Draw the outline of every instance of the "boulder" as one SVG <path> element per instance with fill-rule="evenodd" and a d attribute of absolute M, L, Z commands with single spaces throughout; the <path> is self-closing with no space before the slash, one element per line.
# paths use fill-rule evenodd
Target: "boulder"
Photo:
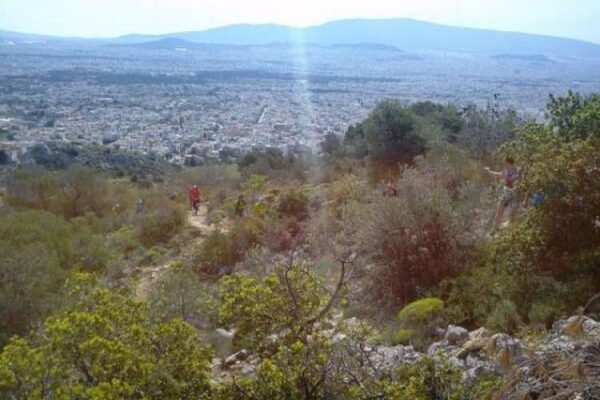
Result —
<path fill-rule="evenodd" d="M 584 335 L 590 336 L 596 338 L 600 338 L 600 323 L 588 317 L 584 316 L 582 326 Z M 555 322 L 552 327 L 554 332 L 559 335 L 565 334 L 565 328 L 567 324 L 575 322 L 580 316 L 573 316 L 569 318 L 561 320 Z"/>
<path fill-rule="evenodd" d="M 217 328 L 215 331 L 215 333 L 219 338 L 231 340 L 233 339 L 235 332 L 232 330 L 228 330 L 221 328 Z"/>
<path fill-rule="evenodd" d="M 479 363 L 479 364 L 475 366 L 464 371 L 462 375 L 462 382 L 472 382 L 476 381 L 484 375 L 494 373 L 495 369 L 491 366 L 483 363 Z"/>
<path fill-rule="evenodd" d="M 246 359 L 250 354 L 249 350 L 243 349 L 231 355 L 226 358 L 223 365 L 227 368 L 232 366 L 237 363 Z"/>
<path fill-rule="evenodd" d="M 373 347 L 370 355 L 369 356 L 369 360 L 374 369 L 379 370 L 385 370 L 390 371 L 395 369 L 402 365 L 409 364 L 413 364 L 420 360 L 423 356 L 422 354 L 418 352 L 411 346 L 396 345 L 398 346 L 377 346 Z"/>
<path fill-rule="evenodd" d="M 451 345 L 460 345 L 466 342 L 469 338 L 469 332 L 464 328 L 459 326 L 449 325 L 446 332 L 444 339 L 446 341 Z"/>
<path fill-rule="evenodd" d="M 475 340 L 489 338 L 492 334 L 493 333 L 484 327 L 481 327 L 477 329 L 470 332 L 469 333 L 469 339 L 471 340 Z"/>
<path fill-rule="evenodd" d="M 450 345 L 447 340 L 444 339 L 444 340 L 432 343 L 428 348 L 427 350 L 427 354 L 431 356 L 436 354 L 440 352 L 445 353 L 447 353 L 454 349 L 455 349 L 455 347 Z"/>

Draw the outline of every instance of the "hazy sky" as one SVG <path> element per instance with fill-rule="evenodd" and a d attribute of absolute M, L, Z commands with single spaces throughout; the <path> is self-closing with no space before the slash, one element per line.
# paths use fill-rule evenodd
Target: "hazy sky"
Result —
<path fill-rule="evenodd" d="M 0 29 L 70 36 L 115 36 L 130 33 L 162 33 L 202 29 L 235 23 L 274 23 L 305 26 L 342 18 L 386 18 L 407 17 L 453 25 L 546 34 L 583 39 L 600 43 L 600 0 L 297 0 L 293 1 L 285 0 L 0 0 Z"/>

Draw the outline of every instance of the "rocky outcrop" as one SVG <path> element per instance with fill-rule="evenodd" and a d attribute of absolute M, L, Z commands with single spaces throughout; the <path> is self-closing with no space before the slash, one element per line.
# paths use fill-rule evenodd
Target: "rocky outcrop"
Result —
<path fill-rule="evenodd" d="M 568 319 L 557 321 L 553 326 L 552 332 L 544 339 L 543 343 L 530 354 L 528 358 L 519 364 L 513 369 L 509 381 L 513 383 L 504 395 L 502 399 L 525 398 L 543 398 L 550 397 L 561 400 L 574 399 L 600 399 L 600 323 L 589 318 L 575 316 Z M 570 334 L 572 325 L 580 322 L 582 330 L 576 335 Z"/>
<path fill-rule="evenodd" d="M 449 345 L 461 345 L 469 339 L 469 334 L 468 330 L 464 328 L 459 326 L 449 325 L 447 329 L 445 334 L 444 339 Z"/>
<path fill-rule="evenodd" d="M 223 363 L 224 368 L 228 368 L 234 365 L 246 360 L 249 357 L 250 353 L 248 350 L 243 349 L 227 357 Z"/>
<path fill-rule="evenodd" d="M 560 367 L 557 363 L 567 361 L 572 364 L 574 374 L 581 373 L 576 387 L 596 394 L 600 389 L 600 384 L 595 387 L 591 383 L 593 379 L 600 381 L 600 323 L 589 318 L 583 320 L 583 334 L 579 337 L 573 337 L 565 334 L 565 327 L 574 322 L 577 317 L 555 322 L 553 331 L 549 333 L 541 345 L 533 349 L 527 349 L 520 340 L 504 333 L 494 333 L 484 328 L 469 331 L 462 327 L 451 325 L 444 332 L 443 339 L 430 345 L 425 354 L 417 351 L 411 346 L 398 345 L 394 346 L 372 345 L 360 340 L 353 334 L 353 330 L 360 330 L 362 321 L 354 319 L 336 321 L 336 328 L 324 329 L 319 333 L 330 339 L 336 350 L 332 357 L 348 367 L 360 370 L 357 376 L 364 374 L 374 377 L 388 376 L 401 366 L 413 364 L 428 356 L 436 360 L 446 360 L 463 371 L 463 381 L 473 381 L 487 374 L 512 375 L 510 382 L 517 382 L 511 393 L 516 396 L 517 391 L 520 395 L 529 393 L 534 394 L 548 382 L 552 384 L 554 377 L 546 382 L 544 377 L 538 376 L 541 371 L 549 371 L 553 366 Z M 248 376 L 253 374 L 260 362 L 259 358 L 245 350 L 241 350 L 218 362 L 217 379 L 232 375 Z"/>
<path fill-rule="evenodd" d="M 402 365 L 413 364 L 419 361 L 423 356 L 423 354 L 416 351 L 410 346 L 396 345 L 398 346 L 381 346 L 367 347 L 366 350 L 368 355 L 368 359 L 373 371 L 391 371 Z"/>

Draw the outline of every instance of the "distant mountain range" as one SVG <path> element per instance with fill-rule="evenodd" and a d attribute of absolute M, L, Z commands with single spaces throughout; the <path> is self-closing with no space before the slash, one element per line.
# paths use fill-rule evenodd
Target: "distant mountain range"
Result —
<path fill-rule="evenodd" d="M 409 52 L 433 52 L 468 53 L 492 55 L 497 54 L 517 56 L 544 56 L 600 58 L 600 45 L 579 40 L 539 35 L 448 26 L 409 19 L 355 19 L 335 21 L 316 26 L 301 28 L 270 24 L 245 24 L 233 25 L 199 31 L 171 33 L 160 35 L 143 35 L 133 34 L 111 39 L 89 39 L 89 41 L 113 44 L 138 44 L 152 42 L 151 49 L 154 45 L 169 47 L 192 47 L 184 41 L 194 43 L 243 46 L 252 45 L 263 45 L 275 43 L 307 43 L 323 46 L 366 46 L 378 46 L 382 49 L 397 49 Z M 25 39 L 28 35 L 0 31 L 0 38 Z M 49 40 L 48 36 L 33 35 L 36 40 L 44 39 Z M 179 45 L 172 40 L 180 40 Z M 55 40 L 69 40 L 55 38 Z"/>

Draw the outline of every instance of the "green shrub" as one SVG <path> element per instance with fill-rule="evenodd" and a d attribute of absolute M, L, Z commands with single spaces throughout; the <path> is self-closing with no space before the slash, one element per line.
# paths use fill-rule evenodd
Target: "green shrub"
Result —
<path fill-rule="evenodd" d="M 229 236 L 218 230 L 213 230 L 206 238 L 199 249 L 194 255 L 192 259 L 192 264 L 197 271 L 203 274 L 214 277 L 219 274 L 220 267 L 234 265 L 238 260 L 238 255 L 234 244 Z"/>
<path fill-rule="evenodd" d="M 258 244 L 263 234 L 264 230 L 263 224 L 260 218 L 254 217 L 248 217 L 237 221 L 232 227 L 228 235 L 236 252 L 236 260 L 241 260 L 247 251 Z"/>
<path fill-rule="evenodd" d="M 500 300 L 492 310 L 486 321 L 486 326 L 493 330 L 508 332 L 515 332 L 517 328 L 521 323 L 521 319 L 516 306 L 511 300 Z"/>
<path fill-rule="evenodd" d="M 417 122 L 414 113 L 408 108 L 395 101 L 385 101 L 378 104 L 364 121 L 356 125 L 349 127 L 345 135 L 345 143 L 350 149 L 350 153 L 359 158 L 368 156 L 371 162 L 373 176 L 379 179 L 386 176 L 390 171 L 397 173 L 399 163 L 411 163 L 415 156 L 425 151 L 425 140 L 415 132 Z"/>
<path fill-rule="evenodd" d="M 150 247 L 156 244 L 165 243 L 169 241 L 173 236 L 179 232 L 184 225 L 185 221 L 185 214 L 181 209 L 174 207 L 170 208 L 157 210 L 144 214 L 138 222 L 138 235 L 140 242 L 146 246 Z"/>
<path fill-rule="evenodd" d="M 209 329 L 213 327 L 217 319 L 216 312 L 216 295 L 210 285 L 201 281 L 198 275 L 179 261 L 170 264 L 168 269 L 151 288 L 148 297 L 150 315 L 156 320 L 167 321 L 177 317 L 198 328 Z"/>
<path fill-rule="evenodd" d="M 227 215 L 226 214 L 223 210 L 219 209 L 210 212 L 207 217 L 207 222 L 210 224 L 217 224 L 226 219 Z"/>
<path fill-rule="evenodd" d="M 425 298 L 413 302 L 404 307 L 398 314 L 399 329 L 395 331 L 392 337 L 394 342 L 405 344 L 413 344 L 415 347 L 423 349 L 430 343 L 433 338 L 433 329 L 444 322 L 444 302 L 437 298 Z"/>
<path fill-rule="evenodd" d="M 421 294 L 432 290 L 444 280 L 457 274 L 472 255 L 471 251 L 480 239 L 476 234 L 464 234 L 474 228 L 473 208 L 464 207 L 462 194 L 455 200 L 446 189 L 439 186 L 440 180 L 433 174 L 424 171 L 411 169 L 404 172 L 403 177 L 397 184 L 398 192 L 397 197 L 376 196 L 371 203 L 357 205 L 349 210 L 348 220 L 350 225 L 347 229 L 348 235 L 356 242 L 355 246 L 368 255 L 373 262 L 372 272 L 366 282 L 363 300 L 379 314 L 394 312 Z M 478 196 L 478 191 L 471 191 L 470 196 Z M 472 204 L 470 199 L 464 203 Z"/>
<path fill-rule="evenodd" d="M 425 298 L 413 302 L 404 307 L 398 314 L 398 320 L 404 323 L 411 324 L 421 324 L 432 320 L 440 316 L 444 308 L 444 303 L 442 300 L 435 298 Z"/>
<path fill-rule="evenodd" d="M 13 338 L 0 354 L 0 398 L 48 398 L 48 393 L 65 398 L 145 398 L 150 399 L 209 398 L 210 390 L 209 376 L 212 353 L 210 349 L 201 345 L 195 329 L 178 318 L 164 323 L 152 323 L 145 312 L 145 308 L 129 296 L 98 285 L 88 276 L 77 276 L 66 289 L 69 294 L 64 310 L 47 321 L 30 339 Z"/>
<path fill-rule="evenodd" d="M 300 221 L 306 219 L 308 216 L 309 211 L 308 206 L 308 196 L 301 190 L 293 189 L 287 191 L 280 196 L 277 208 L 278 212 L 284 217 L 292 217 Z"/>
<path fill-rule="evenodd" d="M 413 339 L 417 333 L 412 329 L 405 328 L 401 328 L 394 332 L 392 345 L 397 345 L 399 344 L 406 345 L 410 344 L 412 338 Z"/>

